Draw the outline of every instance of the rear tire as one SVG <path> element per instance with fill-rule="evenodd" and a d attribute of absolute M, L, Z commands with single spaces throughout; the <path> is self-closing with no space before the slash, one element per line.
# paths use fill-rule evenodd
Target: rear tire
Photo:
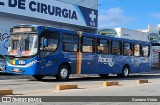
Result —
<path fill-rule="evenodd" d="M 102 78 L 106 78 L 110 75 L 108 74 L 100 74 L 98 75 Z"/>
<path fill-rule="evenodd" d="M 67 81 L 69 79 L 70 71 L 69 67 L 65 65 L 61 65 L 63 66 L 60 66 L 58 72 L 56 76 L 57 80 L 62 81 Z"/>
<path fill-rule="evenodd" d="M 33 75 L 33 78 L 38 81 L 41 81 L 44 77 L 45 76 L 39 75 Z"/>
<path fill-rule="evenodd" d="M 118 77 L 122 77 L 125 78 L 129 76 L 130 70 L 128 66 L 124 66 L 122 70 L 122 73 L 121 74 L 117 74 Z"/>

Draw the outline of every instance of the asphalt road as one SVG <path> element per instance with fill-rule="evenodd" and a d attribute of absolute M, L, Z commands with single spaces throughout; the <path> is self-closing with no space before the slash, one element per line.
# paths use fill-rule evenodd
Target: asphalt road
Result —
<path fill-rule="evenodd" d="M 85 75 L 78 77 L 72 76 L 70 80 L 67 82 L 61 82 L 57 81 L 54 77 L 47 77 L 45 78 L 41 81 L 35 81 L 31 76 L 17 75 L 0 75 L 0 89 L 12 89 L 14 94 L 14 96 L 160 96 L 160 71 L 155 71 L 148 73 L 134 74 L 132 75 L 128 78 L 119 78 L 114 75 L 112 75 L 104 79 L 96 75 L 88 75 L 90 76 Z M 68 105 L 72 104 L 85 105 L 113 105 L 125 105 L 123 104 L 131 105 L 135 105 L 136 103 L 136 102 L 128 103 L 107 103 L 93 103 L 88 102 L 84 103 L 53 103 L 55 104 L 64 105 L 62 104 Z M 61 91 L 56 91 L 55 89 L 57 84 L 76 84 L 78 85 L 78 89 L 73 89 Z M 118 81 L 120 85 L 119 86 L 103 87 L 102 86 L 102 82 L 105 81 Z M 142 84 L 136 84 L 135 80 L 139 80 L 140 79 L 148 79 L 150 83 Z M 155 104 L 153 105 L 157 105 L 160 103 L 145 103 L 146 104 L 145 105 L 149 105 Z M 138 105 L 144 105 L 143 103 L 137 103 Z M 42 105 L 42 103 L 40 104 L 35 103 L 35 105 Z M 45 103 L 48 104 L 50 103 Z"/>

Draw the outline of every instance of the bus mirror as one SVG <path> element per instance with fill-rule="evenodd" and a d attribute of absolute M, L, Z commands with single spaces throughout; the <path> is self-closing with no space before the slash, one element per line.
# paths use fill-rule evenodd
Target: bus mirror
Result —
<path fill-rule="evenodd" d="M 43 42 L 44 47 L 47 47 L 47 39 L 44 39 Z"/>
<path fill-rule="evenodd" d="M 11 47 L 8 47 L 8 51 L 10 54 L 11 50 Z"/>

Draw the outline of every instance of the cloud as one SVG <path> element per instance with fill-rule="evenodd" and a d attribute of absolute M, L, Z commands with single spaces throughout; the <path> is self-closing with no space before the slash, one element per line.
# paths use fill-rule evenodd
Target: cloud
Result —
<path fill-rule="evenodd" d="M 121 8 L 117 7 L 115 8 L 111 8 L 107 10 L 102 10 L 98 12 L 100 12 L 99 15 L 99 28 L 109 28 L 120 27 L 125 24 L 127 24 L 135 19 L 132 17 L 126 16 L 125 17 L 124 12 Z"/>

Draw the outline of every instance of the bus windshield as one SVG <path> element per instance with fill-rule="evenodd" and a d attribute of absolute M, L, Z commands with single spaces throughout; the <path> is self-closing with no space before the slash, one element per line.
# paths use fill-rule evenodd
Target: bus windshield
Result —
<path fill-rule="evenodd" d="M 21 34 L 19 35 L 12 35 L 10 38 L 10 42 L 8 50 L 8 55 L 15 56 L 31 56 L 37 54 L 38 49 L 37 40 L 38 42 L 37 37 L 37 35 L 35 34 Z"/>

